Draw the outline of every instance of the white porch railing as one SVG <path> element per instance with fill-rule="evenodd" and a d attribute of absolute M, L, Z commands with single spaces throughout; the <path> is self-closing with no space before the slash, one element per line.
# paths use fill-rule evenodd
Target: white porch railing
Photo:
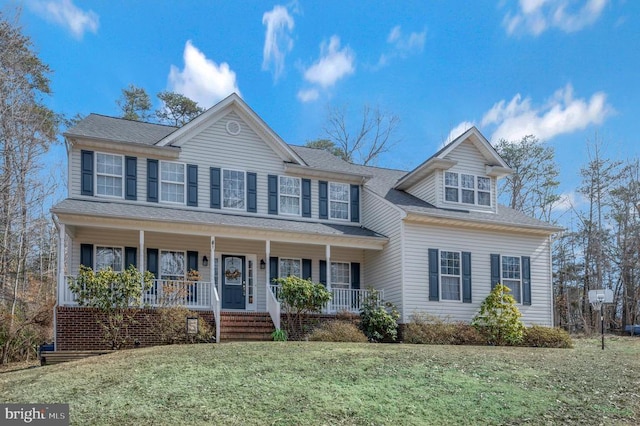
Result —
<path fill-rule="evenodd" d="M 332 298 L 323 309 L 323 313 L 327 313 L 331 314 L 343 311 L 355 313 L 359 313 L 365 301 L 372 291 L 368 289 L 350 289 L 332 288 L 331 291 Z M 271 284 L 268 294 L 268 305 L 269 303 L 269 299 L 272 298 L 276 301 L 279 301 L 280 286 Z M 384 294 L 383 290 L 378 290 L 380 300 L 384 299 Z"/>
<path fill-rule="evenodd" d="M 274 324 L 275 330 L 280 329 L 281 324 L 280 323 L 281 316 L 280 313 L 280 303 L 277 296 L 278 294 L 278 286 L 267 283 L 266 288 L 267 298 L 267 309 Z"/>
<path fill-rule="evenodd" d="M 174 280 L 154 280 L 151 288 L 143 293 L 142 298 L 142 302 L 143 306 L 157 307 L 162 306 L 184 306 L 190 309 L 202 310 L 215 309 L 217 303 L 219 312 L 220 301 L 215 287 L 210 282 L 198 281 Z M 73 306 L 77 305 L 77 298 L 71 291 L 67 284 L 62 293 L 62 300 L 57 301 L 60 306 Z M 67 283 L 75 277 L 66 276 L 64 281 Z"/>

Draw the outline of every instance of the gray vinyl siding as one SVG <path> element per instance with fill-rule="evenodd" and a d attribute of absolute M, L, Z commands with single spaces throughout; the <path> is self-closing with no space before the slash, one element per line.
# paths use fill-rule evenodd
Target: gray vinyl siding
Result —
<path fill-rule="evenodd" d="M 379 290 L 384 290 L 384 299 L 393 303 L 402 311 L 402 276 L 403 272 L 402 263 L 401 212 L 388 203 L 373 195 L 366 189 L 362 193 L 363 207 L 363 225 L 369 229 L 373 229 L 389 238 L 389 242 L 384 246 L 383 250 L 367 250 L 364 257 L 365 261 L 362 275 L 365 283 L 361 288 L 369 286 Z"/>
<path fill-rule="evenodd" d="M 80 195 L 81 191 L 81 150 L 79 149 L 73 148 L 69 156 L 70 166 L 69 187 L 68 191 L 70 197 L 76 197 Z"/>
<path fill-rule="evenodd" d="M 405 227 L 404 241 L 405 245 L 405 308 L 404 312 L 407 317 L 416 312 L 432 314 L 448 320 L 469 322 L 477 314 L 480 304 L 490 291 L 490 254 L 494 253 L 502 255 L 517 256 L 531 256 L 531 292 L 532 302 L 531 306 L 518 305 L 523 317 L 524 324 L 552 325 L 551 280 L 550 274 L 548 237 L 519 234 L 448 228 L 408 223 Z M 472 304 L 453 301 L 429 301 L 428 268 L 428 248 L 443 250 L 471 252 L 472 270 Z"/>
<path fill-rule="evenodd" d="M 407 192 L 414 196 L 427 202 L 435 205 L 437 201 L 436 198 L 436 186 L 441 173 L 438 169 L 418 183 L 407 190 Z"/>

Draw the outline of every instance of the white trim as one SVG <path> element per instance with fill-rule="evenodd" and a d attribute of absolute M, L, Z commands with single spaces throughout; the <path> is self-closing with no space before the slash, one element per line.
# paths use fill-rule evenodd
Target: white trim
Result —
<path fill-rule="evenodd" d="M 258 279 L 258 273 L 259 265 L 256 254 L 246 254 L 245 257 L 245 262 L 246 278 L 245 276 L 246 287 L 245 310 L 253 312 L 257 311 Z M 249 301 L 249 289 L 253 289 L 253 301 L 251 304 Z M 251 273 L 249 273 L 249 262 L 253 262 L 253 267 Z"/>
<path fill-rule="evenodd" d="M 94 195 L 101 198 L 122 199 L 124 198 L 125 186 L 125 179 L 126 173 L 125 166 L 125 156 L 121 154 L 117 154 L 104 152 L 100 152 L 96 151 L 93 156 L 94 166 Z M 97 169 L 98 169 L 98 155 L 102 155 L 115 157 L 119 157 L 121 161 L 122 174 L 119 176 L 114 174 L 104 173 L 99 173 Z M 98 175 L 114 178 L 120 178 L 121 182 L 121 195 L 119 196 L 115 195 L 101 194 L 98 193 Z"/>
<path fill-rule="evenodd" d="M 350 222 L 351 215 L 350 213 L 351 201 L 350 186 L 348 183 L 338 182 L 333 182 L 329 181 L 327 187 L 327 198 L 328 220 L 335 221 L 346 222 Z M 331 184 L 336 185 L 347 186 L 347 195 L 348 199 L 346 202 L 341 200 L 331 200 Z M 340 218 L 332 217 L 331 213 L 332 211 L 331 206 L 332 202 L 343 204 L 346 203 L 347 205 L 347 218 Z"/>
<path fill-rule="evenodd" d="M 278 215 L 289 216 L 294 217 L 298 217 L 302 216 L 302 181 L 300 177 L 289 176 L 285 175 L 278 175 Z M 297 196 L 288 194 L 283 194 L 281 190 L 281 185 L 280 180 L 283 178 L 297 180 L 299 184 L 298 188 L 300 193 L 297 197 L 298 199 L 298 213 L 290 213 L 282 212 L 281 205 L 281 197 L 295 198 Z"/>
<path fill-rule="evenodd" d="M 240 211 L 247 212 L 247 174 L 246 170 L 239 169 L 221 168 L 221 180 L 220 184 L 221 196 L 221 210 Z M 225 199 L 224 192 L 225 194 L 224 185 L 224 175 L 225 171 L 234 172 L 239 172 L 243 174 L 243 182 L 244 190 L 242 191 L 243 195 L 243 208 L 225 207 Z"/>
<path fill-rule="evenodd" d="M 186 205 L 187 191 L 187 165 L 185 162 L 173 161 L 159 160 L 159 166 L 158 187 L 159 197 L 158 199 L 160 203 L 176 205 Z M 183 188 L 183 202 L 169 201 L 162 199 L 162 184 L 166 183 L 174 185 L 180 185 L 180 182 L 170 181 L 163 181 L 162 176 L 162 168 L 163 164 L 178 164 L 183 166 L 183 180 L 182 184 Z"/>

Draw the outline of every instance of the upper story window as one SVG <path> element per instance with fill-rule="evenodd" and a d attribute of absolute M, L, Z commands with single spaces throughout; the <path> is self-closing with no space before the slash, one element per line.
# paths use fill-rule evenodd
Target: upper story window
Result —
<path fill-rule="evenodd" d="M 491 206 L 491 180 L 487 177 L 478 176 L 453 172 L 445 172 L 445 201 L 472 205 L 487 206 Z"/>
<path fill-rule="evenodd" d="M 245 172 L 225 169 L 223 172 L 222 186 L 223 198 L 223 206 L 224 208 L 244 210 L 246 204 L 245 199 L 246 195 L 245 178 Z"/>
<path fill-rule="evenodd" d="M 123 156 L 110 154 L 96 153 L 96 195 L 123 198 Z"/>
<path fill-rule="evenodd" d="M 281 176 L 279 178 L 279 204 L 280 212 L 284 214 L 300 215 L 301 195 L 301 182 L 300 178 Z"/>
<path fill-rule="evenodd" d="M 502 284 L 509 288 L 516 302 L 521 303 L 521 287 L 522 283 L 521 268 L 521 262 L 520 257 L 512 256 L 501 256 L 501 270 Z"/>
<path fill-rule="evenodd" d="M 461 259 L 460 252 L 448 251 L 440 251 L 440 262 L 441 288 L 442 300 L 450 300 L 459 301 L 461 293 Z"/>
<path fill-rule="evenodd" d="M 114 271 L 119 272 L 123 270 L 123 249 L 120 247 L 110 247 L 96 246 L 96 270 L 101 270 L 109 268 Z"/>
<path fill-rule="evenodd" d="M 285 277 L 292 276 L 301 277 L 302 273 L 301 264 L 302 264 L 301 259 L 280 258 L 279 263 L 279 277 Z"/>
<path fill-rule="evenodd" d="M 332 219 L 349 220 L 349 190 L 350 188 L 348 184 L 337 183 L 329 182 L 329 217 Z"/>
<path fill-rule="evenodd" d="M 181 163 L 169 162 L 161 161 L 160 186 L 160 201 L 165 202 L 184 204 L 185 202 L 185 164 Z"/>

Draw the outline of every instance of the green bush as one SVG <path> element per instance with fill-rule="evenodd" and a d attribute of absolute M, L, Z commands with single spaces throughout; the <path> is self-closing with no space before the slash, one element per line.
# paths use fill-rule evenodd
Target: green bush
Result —
<path fill-rule="evenodd" d="M 324 323 L 312 331 L 308 338 L 311 341 L 334 342 L 347 342 L 366 343 L 368 340 L 361 330 L 351 322 L 337 320 Z"/>
<path fill-rule="evenodd" d="M 286 331 L 279 328 L 271 332 L 271 336 L 274 341 L 279 341 L 283 342 L 287 341 L 287 335 Z"/>
<path fill-rule="evenodd" d="M 214 336 L 214 332 L 209 323 L 195 312 L 191 311 L 185 307 L 179 306 L 158 308 L 150 319 L 153 325 L 153 330 L 157 338 L 164 344 L 203 343 L 211 341 Z M 188 335 L 186 331 L 187 317 L 198 317 L 198 333 L 194 335 Z"/>
<path fill-rule="evenodd" d="M 376 289 L 369 288 L 369 292 L 363 303 L 360 313 L 361 322 L 360 327 L 369 340 L 373 342 L 379 342 L 387 339 L 395 341 L 397 337 L 397 321 L 399 318 L 399 314 L 395 306 L 391 302 L 384 303 Z"/>
<path fill-rule="evenodd" d="M 559 348 L 572 348 L 573 344 L 572 340 L 568 332 L 562 329 L 549 327 L 537 326 L 532 326 L 532 327 L 525 329 L 522 345 L 532 347 Z"/>
<path fill-rule="evenodd" d="M 511 290 L 507 287 L 498 283 L 482 303 L 479 312 L 473 320 L 472 324 L 479 332 L 485 336 L 488 343 L 492 345 L 518 345 L 522 342 L 525 328 L 520 319 L 522 316 L 516 305 L 515 299 L 509 294 Z"/>
<path fill-rule="evenodd" d="M 425 344 L 473 345 L 486 345 L 487 341 L 477 329 L 468 323 L 460 322 L 447 322 L 437 317 L 425 314 L 415 314 L 410 317 L 410 322 L 405 325 L 404 334 L 404 343 Z"/>

